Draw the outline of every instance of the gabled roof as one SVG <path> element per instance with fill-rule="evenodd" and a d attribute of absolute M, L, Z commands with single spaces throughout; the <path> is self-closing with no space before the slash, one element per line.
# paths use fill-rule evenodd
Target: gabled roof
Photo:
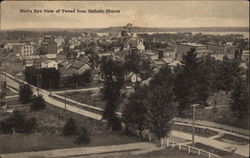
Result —
<path fill-rule="evenodd" d="M 86 64 L 88 64 L 86 62 L 75 60 L 77 61 L 72 62 L 72 68 L 78 69 L 85 65 Z"/>

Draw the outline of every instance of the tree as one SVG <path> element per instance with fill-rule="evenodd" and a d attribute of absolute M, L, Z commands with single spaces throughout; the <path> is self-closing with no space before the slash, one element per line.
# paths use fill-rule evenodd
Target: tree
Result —
<path fill-rule="evenodd" d="M 26 104 L 31 101 L 32 93 L 31 87 L 27 84 L 21 84 L 19 87 L 19 101 L 20 99 L 21 103 Z"/>
<path fill-rule="evenodd" d="M 78 144 L 86 144 L 90 143 L 90 135 L 87 129 L 83 127 L 82 127 L 79 132 L 79 136 L 76 138 L 75 142 Z"/>
<path fill-rule="evenodd" d="M 39 110 L 47 108 L 46 107 L 45 100 L 44 100 L 42 95 L 38 95 L 40 96 L 34 96 L 32 100 L 31 109 L 35 111 Z"/>
<path fill-rule="evenodd" d="M 128 103 L 126 104 L 122 113 L 122 119 L 125 125 L 128 129 L 138 130 L 141 132 L 146 128 L 146 124 L 147 110 L 145 104 L 145 98 L 147 98 L 147 93 L 151 90 L 147 87 L 140 87 L 133 93 L 132 93 L 128 99 Z"/>
<path fill-rule="evenodd" d="M 63 128 L 63 135 L 65 136 L 74 135 L 77 131 L 77 127 L 74 120 L 71 118 L 65 123 L 65 124 Z"/>
<path fill-rule="evenodd" d="M 231 108 L 234 114 L 238 119 L 242 119 L 247 116 L 248 116 L 249 108 L 249 89 L 248 82 L 245 81 L 241 79 L 234 81 L 234 87 L 232 92 L 231 95 L 232 102 L 231 103 Z"/>
<path fill-rule="evenodd" d="M 141 61 L 141 58 L 139 53 L 135 51 L 132 51 L 126 55 L 125 58 L 125 67 L 126 67 L 128 72 L 133 72 L 137 74 L 140 72 L 140 65 L 139 65 Z"/>
<path fill-rule="evenodd" d="M 91 70 L 86 70 L 84 73 L 79 76 L 80 80 L 79 78 L 79 85 L 86 85 L 86 84 L 91 82 L 91 78 L 92 74 Z"/>
<path fill-rule="evenodd" d="M 235 80 L 239 80 L 242 74 L 242 69 L 240 67 L 240 62 L 237 60 L 233 59 L 231 60 L 226 57 L 228 56 L 224 56 L 223 61 L 220 68 L 221 69 L 220 72 L 219 79 L 221 82 L 220 89 L 225 91 L 227 93 L 233 89 L 234 81 Z"/>
<path fill-rule="evenodd" d="M 147 114 L 146 121 L 148 129 L 160 140 L 165 137 L 167 136 L 171 129 L 172 124 L 172 120 L 175 115 L 176 104 L 174 100 L 174 86 L 175 76 L 171 71 L 171 69 L 167 66 L 160 69 L 159 73 L 155 75 L 153 80 L 150 82 L 149 89 L 145 104 L 146 104 L 147 110 Z M 161 144 L 162 146 L 162 142 L 161 140 Z"/>
<path fill-rule="evenodd" d="M 175 90 L 174 90 L 176 98 L 176 101 L 180 102 L 179 103 L 178 111 L 181 116 L 182 112 L 190 107 L 190 104 L 197 103 L 201 104 L 202 105 L 206 105 L 206 101 L 209 96 L 209 92 L 208 75 L 203 72 L 204 70 L 205 72 L 205 67 L 202 67 L 202 65 L 201 60 L 196 57 L 195 49 L 191 49 L 191 51 L 188 51 L 186 55 L 185 54 L 181 62 L 181 68 L 179 68 L 178 72 L 176 75 L 175 86 Z"/>
<path fill-rule="evenodd" d="M 37 126 L 37 119 L 33 117 L 25 121 L 25 131 L 28 133 L 32 132 Z"/>
<path fill-rule="evenodd" d="M 174 92 L 173 94 L 175 75 L 171 71 L 171 69 L 167 66 L 160 69 L 159 73 L 155 75 L 153 80 L 150 82 L 149 86 L 139 87 L 129 98 L 129 100 L 124 109 L 123 114 L 123 120 L 126 126 L 130 129 L 142 131 L 142 130 L 147 129 L 149 130 L 160 140 L 169 134 L 170 129 L 171 131 L 172 120 L 175 115 L 175 108 L 176 104 L 174 101 Z"/>
<path fill-rule="evenodd" d="M 122 89 L 123 89 L 125 81 L 125 68 L 123 64 L 121 62 L 113 60 L 111 57 L 106 57 L 102 59 L 101 64 L 101 71 L 104 75 L 104 82 L 103 87 L 101 90 L 103 100 L 106 101 L 104 112 L 102 116 L 102 118 L 107 120 L 108 122 L 108 128 L 112 127 L 112 123 L 116 123 L 117 120 L 116 111 L 122 99 L 123 93 Z"/>

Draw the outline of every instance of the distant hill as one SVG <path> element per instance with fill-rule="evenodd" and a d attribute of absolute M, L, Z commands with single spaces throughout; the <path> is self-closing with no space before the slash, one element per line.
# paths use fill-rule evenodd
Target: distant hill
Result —
<path fill-rule="evenodd" d="M 163 28 L 143 27 L 132 27 L 131 30 L 133 32 L 249 32 L 249 28 L 247 27 L 204 27 L 182 28 Z M 44 32 L 53 31 L 58 32 L 62 31 L 77 32 L 101 32 L 99 33 L 108 32 L 120 32 L 125 28 L 123 27 L 109 27 L 107 28 L 29 28 L 19 29 L 1 30 L 4 31 L 39 31 Z"/>

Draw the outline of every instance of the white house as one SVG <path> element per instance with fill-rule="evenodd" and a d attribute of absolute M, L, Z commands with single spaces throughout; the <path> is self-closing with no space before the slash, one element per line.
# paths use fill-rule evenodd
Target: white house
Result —
<path fill-rule="evenodd" d="M 45 60 L 41 62 L 41 68 L 55 68 L 57 71 L 58 67 L 58 63 L 56 61 L 52 60 Z"/>

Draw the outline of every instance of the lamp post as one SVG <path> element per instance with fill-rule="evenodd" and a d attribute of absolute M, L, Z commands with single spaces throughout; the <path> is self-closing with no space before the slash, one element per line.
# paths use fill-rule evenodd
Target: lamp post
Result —
<path fill-rule="evenodd" d="M 194 141 L 195 137 L 194 139 L 195 135 L 195 107 L 196 107 L 200 104 L 192 104 L 191 106 L 193 109 L 193 126 L 192 139 L 192 146 L 194 146 L 195 140 Z"/>

